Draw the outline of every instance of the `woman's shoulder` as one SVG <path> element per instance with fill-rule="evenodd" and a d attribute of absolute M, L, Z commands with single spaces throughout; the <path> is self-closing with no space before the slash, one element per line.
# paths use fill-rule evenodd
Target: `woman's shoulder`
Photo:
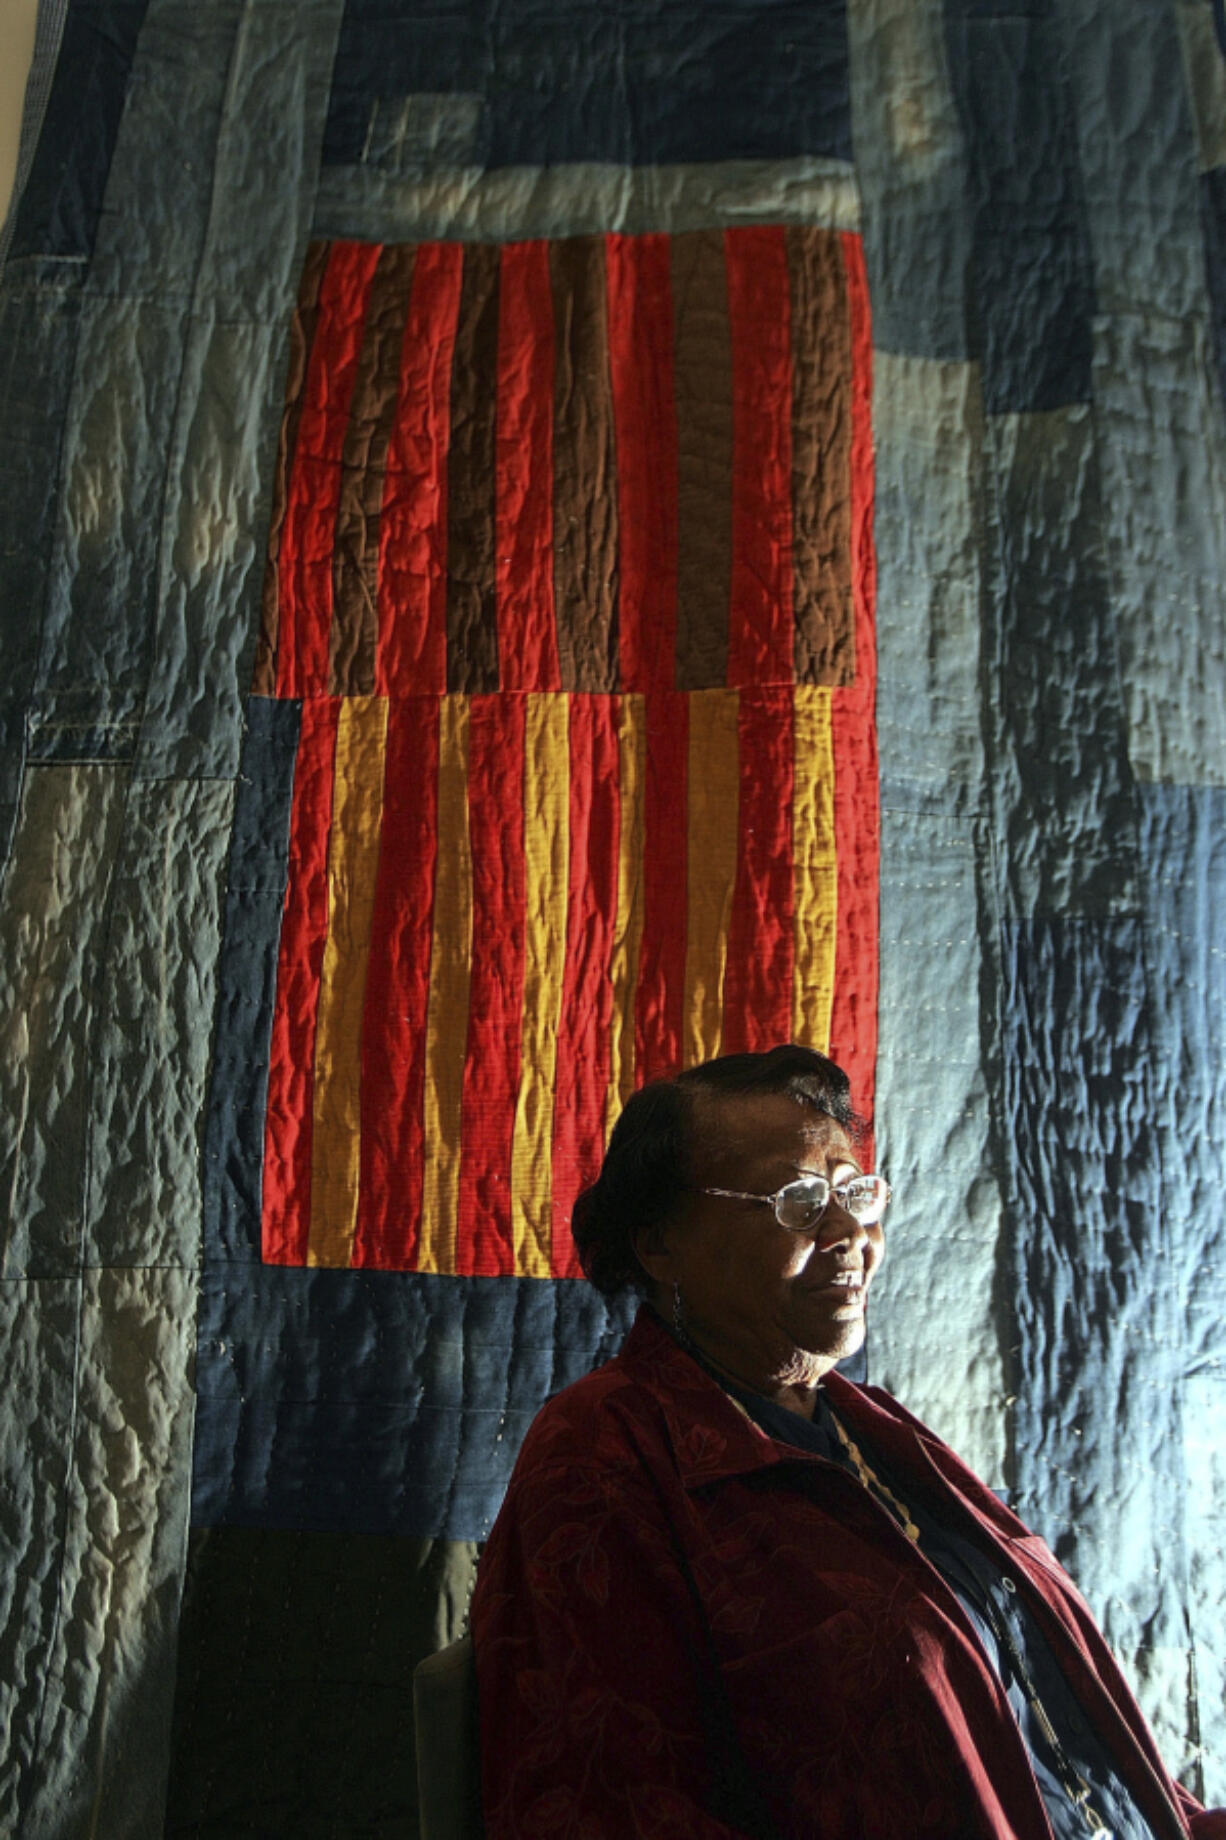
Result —
<path fill-rule="evenodd" d="M 517 1482 L 556 1470 L 595 1469 L 633 1465 L 643 1434 L 649 1431 L 657 1410 L 649 1389 L 616 1357 L 556 1393 L 540 1408 L 526 1435 L 514 1470 Z"/>
<path fill-rule="evenodd" d="M 666 1492 L 752 1470 L 779 1460 L 774 1443 L 647 1310 L 641 1311 L 619 1355 L 550 1399 L 530 1426 L 512 1477 L 512 1490 L 565 1470 L 587 1474 L 598 1485 L 623 1486 L 633 1474 L 643 1486 Z"/>

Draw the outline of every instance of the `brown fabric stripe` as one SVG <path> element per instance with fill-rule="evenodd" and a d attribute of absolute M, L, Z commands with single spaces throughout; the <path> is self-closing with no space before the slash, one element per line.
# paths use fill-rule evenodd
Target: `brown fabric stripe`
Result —
<path fill-rule="evenodd" d="M 268 547 L 263 586 L 261 621 L 253 673 L 252 692 L 263 697 L 276 694 L 276 656 L 279 626 L 279 546 L 287 505 L 308 362 L 317 322 L 319 294 L 331 247 L 327 241 L 312 241 L 307 248 L 298 297 L 290 325 L 290 349 L 284 408 L 274 478 Z"/>
<path fill-rule="evenodd" d="M 732 554 L 733 434 L 732 361 L 723 232 L 713 230 L 677 235 L 671 243 L 671 278 L 674 307 L 674 382 L 678 430 L 678 597 L 675 683 L 678 690 L 722 687 L 726 681 Z"/>
<path fill-rule="evenodd" d="M 491 243 L 466 246 L 452 374 L 448 493 L 447 689 L 454 694 L 491 693 L 499 689 L 495 563 L 495 447 L 499 306 L 499 247 Z"/>
<path fill-rule="evenodd" d="M 615 439 L 609 349 L 608 306 L 603 237 L 580 237 L 551 242 L 549 254 L 555 325 L 554 461 L 554 581 L 559 665 L 562 687 L 570 692 L 612 692 L 618 687 L 618 531 Z"/>
<path fill-rule="evenodd" d="M 384 245 L 373 278 L 344 447 L 333 560 L 334 609 L 329 641 L 329 693 L 364 697 L 375 690 L 379 535 L 387 451 L 396 410 L 402 339 L 414 269 L 415 245 Z"/>
<path fill-rule="evenodd" d="M 842 686 L 854 680 L 855 657 L 851 573 L 850 389 L 851 342 L 840 233 L 808 227 L 792 227 L 786 232 L 792 327 L 793 395 L 794 668 L 797 683 Z"/>

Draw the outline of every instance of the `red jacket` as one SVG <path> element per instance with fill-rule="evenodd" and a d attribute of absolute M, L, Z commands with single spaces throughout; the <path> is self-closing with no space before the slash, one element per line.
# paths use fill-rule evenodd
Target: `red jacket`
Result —
<path fill-rule="evenodd" d="M 486 1823 L 491 1840 L 557 1835 L 582 1840 L 727 1840 L 737 1831 L 713 1813 L 709 1704 L 700 1680 L 713 1641 L 744 1760 L 783 1840 L 1051 1840 L 1046 1816 L 1012 1712 L 953 1593 L 866 1489 L 836 1466 L 772 1440 L 643 1312 L 618 1357 L 548 1402 L 529 1431 L 479 1571 L 471 1616 L 477 1660 Z M 1024 1593 L 1087 1713 L 1098 1727 L 1159 1840 L 1226 1840 L 1226 1811 L 1206 1812 L 1167 1775 L 1149 1730 L 1083 1600 L 1052 1554 L 932 1433 L 879 1388 L 859 1388 L 832 1373 L 828 1394 L 843 1423 L 870 1442 L 897 1483 L 939 1498 L 950 1521 L 967 1521 Z"/>

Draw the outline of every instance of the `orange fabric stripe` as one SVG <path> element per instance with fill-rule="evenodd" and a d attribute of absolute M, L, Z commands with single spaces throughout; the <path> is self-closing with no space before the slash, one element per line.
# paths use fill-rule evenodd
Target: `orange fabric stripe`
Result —
<path fill-rule="evenodd" d="M 315 1046 L 310 1229 L 306 1263 L 315 1266 L 351 1265 L 360 1187 L 360 1090 L 361 1030 L 378 864 L 388 703 L 382 698 L 364 697 L 341 700 L 335 755 L 332 822 L 328 862 L 328 933 L 323 956 Z"/>
<path fill-rule="evenodd" d="M 612 1016 L 610 969 L 617 920 L 619 837 L 619 757 L 617 697 L 576 694 L 569 698 L 569 850 L 565 969 L 557 1049 L 556 1087 L 561 1099 L 553 1134 L 553 1186 L 552 1271 L 555 1276 L 579 1276 L 570 1220 L 574 1198 L 598 1173 L 603 1145 Z"/>
<path fill-rule="evenodd" d="M 838 897 L 834 810 L 834 770 L 831 729 L 831 691 L 799 685 L 794 693 L 794 786 L 792 820 L 794 877 L 794 969 L 792 999 L 792 1039 L 826 1053 L 829 1049 L 835 966 L 835 945 Z"/>
<path fill-rule="evenodd" d="M 457 1269 L 457 1229 L 460 1182 L 462 1090 L 467 1037 L 472 926 L 472 869 L 468 819 L 469 703 L 466 697 L 447 696 L 440 700 L 437 802 L 439 840 L 427 1009 L 423 1126 L 424 1144 L 423 1201 L 418 1270 L 454 1275 Z"/>
<path fill-rule="evenodd" d="M 723 1034 L 723 1001 L 730 917 L 737 866 L 739 767 L 737 692 L 715 691 L 695 692 L 689 700 L 687 867 L 688 906 L 682 1046 L 685 1066 L 692 1065 L 720 1054 Z"/>
<path fill-rule="evenodd" d="M 516 1102 L 511 1160 L 512 1248 L 515 1274 L 529 1277 L 550 1277 L 552 1264 L 552 1155 L 558 1035 L 565 969 L 568 872 L 569 698 L 561 695 L 530 695 L 524 699 L 523 848 L 524 853 L 523 986 L 519 1088 Z"/>
<path fill-rule="evenodd" d="M 609 1039 L 610 1066 L 605 1105 L 604 1134 L 606 1141 L 616 1119 L 635 1086 L 636 1062 L 636 979 L 640 958 L 644 919 L 645 786 L 647 762 L 647 726 L 645 698 L 630 695 L 619 698 L 618 748 L 619 827 L 617 865 L 617 910 L 609 974 L 612 992 L 612 1009 Z"/>

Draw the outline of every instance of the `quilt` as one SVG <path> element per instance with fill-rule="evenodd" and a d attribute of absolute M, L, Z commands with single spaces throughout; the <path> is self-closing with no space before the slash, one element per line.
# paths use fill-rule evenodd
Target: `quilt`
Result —
<path fill-rule="evenodd" d="M 1216 922 L 1226 883 L 1226 65 L 1212 0 L 724 0 L 501 0 L 46 0 L 0 277 L 0 1306 L 8 1355 L 0 1416 L 0 1826 L 34 1837 L 415 1834 L 411 1669 L 461 1629 L 477 1560 L 526 1426 L 545 1397 L 615 1351 L 629 1320 L 582 1281 L 568 1223 L 622 1102 L 645 1080 L 720 1052 L 799 1039 L 843 1063 L 896 1194 L 883 1290 L 858 1367 L 949 1439 L 1075 1571 L 1182 1780 L 1225 1801 L 1226 971 Z"/>

